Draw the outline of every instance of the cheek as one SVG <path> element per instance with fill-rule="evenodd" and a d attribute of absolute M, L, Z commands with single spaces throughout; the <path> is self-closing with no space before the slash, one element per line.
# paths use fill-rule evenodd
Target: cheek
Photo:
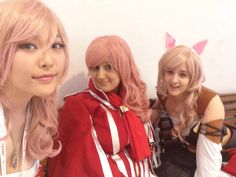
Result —
<path fill-rule="evenodd" d="M 96 74 L 93 72 L 89 71 L 88 74 L 94 81 L 96 77 Z"/>
<path fill-rule="evenodd" d="M 119 85 L 121 81 L 121 78 L 119 74 L 117 73 L 115 73 L 113 77 L 116 81 L 117 84 Z"/>
<path fill-rule="evenodd" d="M 118 87 L 119 86 L 121 81 L 120 78 L 117 78 L 116 80 L 115 87 Z"/>
<path fill-rule="evenodd" d="M 58 71 L 62 73 L 65 71 L 67 66 L 65 66 L 69 64 L 67 63 L 66 62 L 66 57 L 64 56 L 58 56 L 56 60 L 56 62 L 58 67 Z"/>
<path fill-rule="evenodd" d="M 14 78 L 17 78 L 26 77 L 28 74 L 30 77 L 32 65 L 26 62 L 21 62 L 23 63 L 18 62 L 14 62 L 11 69 L 9 74 Z"/>
<path fill-rule="evenodd" d="M 187 86 L 188 86 L 190 81 L 189 79 L 186 79 L 182 82 Z"/>
<path fill-rule="evenodd" d="M 163 78 L 164 78 L 164 81 L 168 81 L 170 78 L 166 73 Z"/>

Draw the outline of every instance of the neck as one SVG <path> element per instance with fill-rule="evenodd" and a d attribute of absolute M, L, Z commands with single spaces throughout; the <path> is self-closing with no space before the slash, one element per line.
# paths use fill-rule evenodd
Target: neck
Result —
<path fill-rule="evenodd" d="M 11 117 L 12 116 L 17 115 L 21 117 L 21 116 L 26 114 L 26 112 L 27 106 L 29 102 L 32 97 L 33 96 L 26 93 L 23 93 L 17 90 L 18 89 L 13 89 L 6 86 L 8 85 L 6 84 L 2 91 L 3 91 L 5 97 L 9 104 L 10 108 L 9 113 L 11 115 L 7 115 Z"/>
<path fill-rule="evenodd" d="M 12 84 L 9 84 L 7 81 L 3 86 L 2 91 L 3 93 L 10 105 L 9 105 L 11 110 L 14 112 L 25 112 L 26 109 L 29 102 L 33 95 L 25 91 L 23 91 L 17 88 L 12 86 Z"/>
<path fill-rule="evenodd" d="M 12 125 L 12 126 L 17 125 L 23 125 L 25 121 L 26 117 L 28 104 L 30 100 L 30 98 L 28 97 L 22 98 L 24 97 L 14 97 L 6 95 L 6 98 L 8 102 L 10 105 L 10 109 L 7 116 L 11 119 Z"/>
<path fill-rule="evenodd" d="M 185 102 L 187 97 L 187 95 L 183 94 L 182 95 L 174 96 L 169 95 L 168 98 L 169 96 L 169 100 L 170 98 L 173 102 L 182 103 L 180 102 Z"/>
<path fill-rule="evenodd" d="M 17 100 L 19 101 L 15 100 L 14 101 L 12 100 L 10 101 L 11 109 L 9 113 L 12 119 L 16 116 L 17 118 L 18 116 L 18 118 L 23 116 L 24 120 L 25 118 L 25 116 L 27 111 L 27 107 L 30 100 L 28 99 L 26 100 Z"/>

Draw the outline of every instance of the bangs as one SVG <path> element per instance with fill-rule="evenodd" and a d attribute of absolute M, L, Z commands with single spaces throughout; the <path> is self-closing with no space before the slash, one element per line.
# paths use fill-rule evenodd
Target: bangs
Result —
<path fill-rule="evenodd" d="M 23 4 L 17 4 L 15 13 L 10 18 L 11 24 L 15 24 L 12 27 L 12 32 L 10 37 L 7 42 L 10 43 L 17 43 L 37 37 L 43 29 L 48 29 L 48 34 L 44 34 L 48 36 L 48 43 L 52 42 L 55 38 L 58 32 L 57 31 L 58 29 L 57 24 L 57 20 L 53 13 L 42 4 L 38 2 L 34 1 L 36 2 L 32 3 L 23 2 Z"/>
<path fill-rule="evenodd" d="M 180 54 L 177 55 L 172 57 L 172 59 L 171 57 L 166 65 L 166 66 L 165 70 L 167 68 L 171 68 L 175 69 L 179 67 L 184 63 L 186 62 L 186 57 L 180 53 Z"/>
<path fill-rule="evenodd" d="M 129 67 L 130 62 L 130 58 L 132 58 L 132 56 L 129 48 L 124 40 L 117 36 L 113 35 L 109 36 L 102 36 L 95 39 L 92 42 L 89 46 L 86 53 L 86 64 L 88 69 L 94 66 L 98 65 L 104 61 L 109 61 L 114 69 L 121 72 L 126 69 L 130 71 L 130 65 Z M 128 62 L 129 64 L 126 63 Z"/>
<path fill-rule="evenodd" d="M 96 43 L 93 45 L 92 43 L 91 47 L 90 45 L 86 53 L 86 64 L 88 69 L 92 67 L 96 66 L 103 62 L 105 60 L 107 60 L 111 62 L 111 61 L 110 57 L 111 58 L 109 50 L 106 48 L 107 47 L 102 45 L 104 44 Z"/>

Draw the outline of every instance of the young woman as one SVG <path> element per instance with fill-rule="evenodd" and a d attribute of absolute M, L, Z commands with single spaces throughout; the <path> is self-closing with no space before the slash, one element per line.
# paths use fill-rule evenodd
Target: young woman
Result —
<path fill-rule="evenodd" d="M 224 126 L 224 118 L 225 114 L 223 105 L 219 96 L 216 92 L 202 86 L 202 82 L 204 81 L 204 76 L 198 54 L 191 48 L 184 46 L 179 46 L 168 49 L 167 51 L 161 58 L 159 62 L 157 89 L 157 94 L 159 99 L 156 105 L 159 109 L 159 118 L 160 140 L 162 150 L 161 159 L 162 164 L 157 170 L 157 175 L 160 177 L 213 177 L 232 176 L 222 171 L 221 172 L 222 160 L 222 154 L 221 156 L 222 145 L 226 142 L 233 141 L 230 137 L 231 131 Z"/>
<path fill-rule="evenodd" d="M 41 2 L 37 0 L 8 0 L 0 3 L 0 98 L 0 146 L 1 150 L 0 155 L 1 162 L 0 176 L 5 177 L 16 177 L 21 176 L 28 177 L 32 177 L 36 175 L 38 165 L 38 161 L 47 157 L 56 155 L 61 148 L 53 150 L 53 138 L 57 132 L 57 109 L 55 99 L 56 90 L 59 83 L 61 83 L 66 73 L 68 62 L 67 37 L 61 23 L 55 14 Z"/>
<path fill-rule="evenodd" d="M 146 94 L 146 85 L 140 78 L 139 73 L 130 50 L 128 46 L 124 40 L 117 36 L 103 36 L 95 39 L 89 46 L 86 53 L 86 62 L 90 77 L 89 88 L 81 92 L 72 95 L 65 98 L 65 103 L 60 113 L 59 134 L 59 139 L 63 146 L 61 153 L 52 159 L 49 159 L 48 174 L 49 177 L 62 177 L 66 176 L 75 177 L 125 177 L 134 177 L 138 176 L 143 177 L 150 177 L 149 163 L 150 151 L 147 135 L 144 128 L 144 123 L 149 121 L 149 101 Z"/>

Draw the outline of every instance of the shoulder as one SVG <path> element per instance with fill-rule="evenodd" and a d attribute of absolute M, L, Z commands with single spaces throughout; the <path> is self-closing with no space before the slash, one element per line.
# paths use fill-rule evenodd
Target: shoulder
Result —
<path fill-rule="evenodd" d="M 206 102 L 207 104 L 204 112 L 204 116 L 202 121 L 204 122 L 208 122 L 219 119 L 224 119 L 225 114 L 224 109 L 224 107 L 219 95 L 215 92 L 211 93 L 210 99 L 209 97 Z"/>
<path fill-rule="evenodd" d="M 65 102 L 62 108 L 63 109 L 70 110 L 74 109 L 78 111 L 85 110 L 90 110 L 90 111 L 94 109 L 98 106 L 99 106 L 99 102 L 90 94 L 88 90 L 84 90 L 84 91 L 74 93 L 66 96 L 64 99 Z"/>
<path fill-rule="evenodd" d="M 207 101 L 209 102 L 214 96 L 218 95 L 218 93 L 217 92 L 210 89 L 206 87 L 202 87 L 202 89 L 199 96 L 198 101 L 204 101 L 202 100 Z"/>
<path fill-rule="evenodd" d="M 87 102 L 86 104 L 87 97 L 89 97 L 89 94 L 82 92 L 75 92 L 77 93 L 73 93 L 65 96 L 64 99 L 64 103 L 60 109 L 60 111 L 65 110 L 78 110 L 78 108 L 79 106 L 81 110 L 82 107 L 86 107 Z"/>
<path fill-rule="evenodd" d="M 65 103 L 69 103 L 74 102 L 72 103 L 77 102 L 83 102 L 89 98 L 91 97 L 88 91 L 86 90 L 83 91 L 75 92 L 65 96 L 64 99 Z"/>
<path fill-rule="evenodd" d="M 218 95 L 218 93 L 208 88 L 204 87 L 203 86 L 199 96 L 197 100 L 197 113 L 199 114 L 203 114 L 205 111 L 209 103 L 214 97 Z"/>
<path fill-rule="evenodd" d="M 82 121 L 86 121 L 88 120 L 87 117 L 88 117 L 90 113 L 88 104 L 86 97 L 87 96 L 89 95 L 82 93 L 84 92 L 79 92 L 67 96 L 64 98 L 64 102 L 65 101 L 63 105 L 59 110 L 59 114 L 61 127 L 65 125 L 61 125 L 63 124 L 67 124 L 73 122 L 73 123 L 77 123 Z M 81 118 L 78 117 L 83 117 L 83 119 Z"/>

